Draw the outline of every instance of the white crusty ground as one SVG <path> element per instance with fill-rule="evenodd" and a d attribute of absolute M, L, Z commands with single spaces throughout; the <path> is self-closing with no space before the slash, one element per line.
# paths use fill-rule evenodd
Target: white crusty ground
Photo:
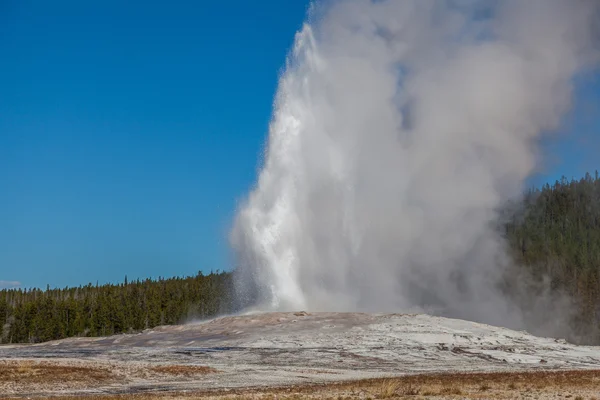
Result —
<path fill-rule="evenodd" d="M 51 362 L 64 365 L 108 366 L 119 379 L 116 383 L 83 388 L 65 383 L 56 387 L 5 385 L 0 390 L 3 394 L 22 395 L 93 393 L 117 393 L 162 390 L 195 390 L 265 386 L 277 386 L 300 383 L 339 381 L 417 373 L 472 371 L 495 371 L 541 369 L 600 369 L 600 347 L 576 346 L 557 339 L 535 337 L 527 333 L 467 321 L 422 315 L 342 313 L 299 313 L 255 314 L 229 317 L 177 326 L 161 327 L 136 334 L 97 338 L 75 338 L 35 345 L 0 345 L 0 363 L 15 359 Z M 220 373 L 191 377 L 164 376 L 146 372 L 148 367 L 157 365 L 200 365 L 214 367 Z"/>

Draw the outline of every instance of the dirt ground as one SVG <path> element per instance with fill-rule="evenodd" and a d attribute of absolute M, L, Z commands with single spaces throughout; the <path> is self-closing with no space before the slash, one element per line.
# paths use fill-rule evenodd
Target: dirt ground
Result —
<path fill-rule="evenodd" d="M 192 392 L 144 393 L 120 395 L 60 396 L 48 397 L 53 400 L 178 400 L 211 399 L 219 400 L 234 399 L 366 399 L 530 399 L 534 400 L 555 399 L 588 400 L 600 399 L 600 371 L 544 371 L 509 373 L 457 373 L 418 375 L 394 378 L 375 379 L 338 383 L 295 385 L 278 388 L 269 388 L 219 390 Z M 120 379 L 108 369 L 62 368 L 54 368 L 49 365 L 6 365 L 0 369 L 0 382 L 17 381 L 23 384 L 34 381 L 44 381 L 48 384 L 57 384 L 66 380 L 88 385 L 102 381 L 114 381 Z M 190 377 L 199 374 L 216 373 L 210 369 L 178 367 L 164 370 L 146 372 L 176 375 Z M 0 399 L 12 399 L 24 397 L 0 397 Z"/>

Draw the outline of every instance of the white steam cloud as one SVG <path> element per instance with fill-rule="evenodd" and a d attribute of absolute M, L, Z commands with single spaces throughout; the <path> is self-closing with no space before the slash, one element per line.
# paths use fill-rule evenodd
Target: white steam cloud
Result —
<path fill-rule="evenodd" d="M 510 0 L 502 1 L 452 0 L 349 0 L 313 5 L 308 22 L 299 33 L 279 85 L 264 163 L 256 186 L 238 212 L 232 234 L 232 243 L 238 257 L 237 285 L 241 295 L 267 309 L 346 310 L 382 311 L 418 309 L 489 322 L 516 325 L 520 323 L 495 285 L 508 263 L 505 244 L 494 225 L 499 207 L 518 194 L 537 163 L 536 146 L 543 132 L 557 128 L 570 103 L 573 77 L 598 61 L 594 38 L 600 2 L 592 0 Z"/>

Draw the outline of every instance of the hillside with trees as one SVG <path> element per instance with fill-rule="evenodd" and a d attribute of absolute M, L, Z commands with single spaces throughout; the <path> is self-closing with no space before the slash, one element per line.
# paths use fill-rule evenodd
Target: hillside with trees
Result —
<path fill-rule="evenodd" d="M 205 276 L 201 273 L 194 277 L 135 281 L 97 286 L 90 285 L 73 288 L 40 290 L 36 289 L 29 290 L 13 289 L 0 291 L 0 323 L 2 343 L 33 343 L 75 336 L 102 336 L 120 333 L 134 332 L 160 325 L 181 323 L 194 318 L 203 319 L 230 312 L 232 308 L 231 294 L 232 290 L 231 273 L 217 272 Z"/>
<path fill-rule="evenodd" d="M 505 226 L 506 236 L 516 270 L 510 272 L 526 281 L 532 291 L 538 291 L 537 296 L 552 297 L 557 300 L 562 298 L 562 303 L 568 302 L 570 339 L 578 342 L 600 344 L 600 181 L 597 170 L 593 177 L 588 173 L 582 179 L 569 181 L 564 177 L 552 185 L 546 184 L 541 188 L 528 191 L 517 212 L 512 212 Z M 565 310 L 550 309 L 548 315 L 556 314 Z M 558 302 L 553 303 L 558 309 Z"/>
<path fill-rule="evenodd" d="M 562 299 L 568 299 L 571 340 L 585 343 L 600 344 L 600 181 L 597 171 L 593 177 L 589 174 L 580 180 L 563 180 L 527 192 L 522 202 L 509 208 L 511 213 L 504 214 L 501 226 L 514 262 L 512 269 L 508 271 L 504 289 L 509 296 L 518 296 L 520 292 L 514 288 L 523 283 L 530 302 L 541 295 L 558 301 L 548 303 L 554 307 Z M 164 324 L 177 324 L 193 318 L 203 319 L 234 311 L 232 273 L 218 272 L 204 276 L 200 273 L 194 277 L 137 281 L 97 286 L 90 285 L 73 288 L 38 290 L 9 289 L 0 291 L 0 337 L 2 343 L 32 343 L 74 336 L 101 336 L 127 332 L 134 332 Z M 557 310 L 549 309 L 548 315 L 556 314 Z M 528 304 L 520 303 L 527 309 Z"/>

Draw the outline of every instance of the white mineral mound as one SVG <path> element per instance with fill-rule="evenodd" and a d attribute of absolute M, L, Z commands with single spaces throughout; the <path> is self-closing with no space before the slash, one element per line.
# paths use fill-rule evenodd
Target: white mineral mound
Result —
<path fill-rule="evenodd" d="M 30 346 L 0 346 L 0 358 L 54 359 L 61 363 L 70 362 L 109 363 L 112 369 L 128 370 L 153 364 L 204 365 L 216 368 L 220 372 L 186 381 L 170 382 L 147 379 L 125 380 L 119 390 L 126 391 L 141 387 L 151 390 L 153 386 L 176 389 L 199 389 L 332 381 L 417 373 L 468 371 L 511 371 L 530 369 L 600 369 L 600 347 L 576 346 L 559 339 L 535 337 L 527 333 L 461 320 L 423 315 L 343 313 L 311 313 L 297 312 L 255 314 L 227 317 L 179 326 L 166 326 L 131 335 L 120 335 L 103 338 L 77 338 Z"/>

